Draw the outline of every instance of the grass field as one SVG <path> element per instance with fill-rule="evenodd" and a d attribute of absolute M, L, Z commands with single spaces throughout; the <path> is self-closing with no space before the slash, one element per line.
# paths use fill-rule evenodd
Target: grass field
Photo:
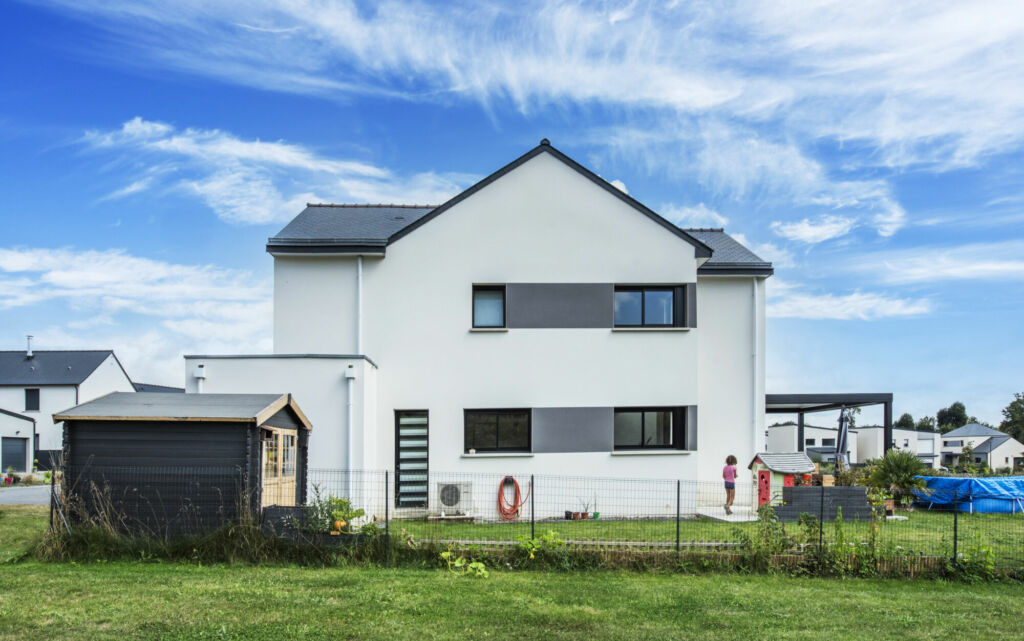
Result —
<path fill-rule="evenodd" d="M 795 639 L 841 637 L 845 640 L 897 638 L 1024 639 L 1019 612 L 1024 586 L 1011 583 L 962 584 L 934 581 L 834 580 L 724 574 L 690 576 L 664 573 L 601 572 L 569 573 L 492 571 L 488 579 L 458 577 L 444 571 L 363 567 L 315 569 L 293 567 L 201 566 L 181 563 L 125 562 L 85 564 L 47 564 L 30 561 L 0 566 L 0 639 L 566 639 Z M 0 506 L 0 555 L 17 556 L 42 534 L 46 516 L 45 508 Z"/>

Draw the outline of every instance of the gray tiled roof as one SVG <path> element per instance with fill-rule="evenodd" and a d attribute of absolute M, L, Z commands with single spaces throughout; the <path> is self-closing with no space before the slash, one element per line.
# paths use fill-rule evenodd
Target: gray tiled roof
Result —
<path fill-rule="evenodd" d="M 1003 436 L 993 436 L 973 448 L 974 453 L 988 453 L 998 448 L 1012 437 L 1005 435 Z"/>
<path fill-rule="evenodd" d="M 785 474 L 797 474 L 808 473 L 814 471 L 814 464 L 806 454 L 802 452 L 786 453 L 774 453 L 762 452 L 757 454 L 748 466 L 748 468 L 752 468 L 754 462 L 758 459 L 772 471 Z"/>
<path fill-rule="evenodd" d="M 713 252 L 711 257 L 701 268 L 705 271 L 710 271 L 734 268 L 751 268 L 772 269 L 771 263 L 761 258 L 726 233 L 721 229 L 695 229 L 683 228 L 686 232 L 712 248 Z"/>
<path fill-rule="evenodd" d="M 32 358 L 28 358 L 24 350 L 18 351 L 0 351 L 0 385 L 76 385 L 82 382 L 113 352 L 109 350 L 77 351 L 35 351 Z"/>
<path fill-rule="evenodd" d="M 136 382 L 132 382 L 133 386 L 136 392 L 172 393 L 183 393 L 185 392 L 184 388 Z"/>
<path fill-rule="evenodd" d="M 267 242 L 274 245 L 301 245 L 321 243 L 341 244 L 378 245 L 383 247 L 394 234 L 423 217 L 437 207 L 427 205 L 421 206 L 389 205 L 343 205 L 311 203 L 276 235 Z"/>
<path fill-rule="evenodd" d="M 56 416 L 69 418 L 82 417 L 129 418 L 224 419 L 254 419 L 264 410 L 281 398 L 282 394 L 178 394 L 135 392 L 115 392 L 60 412 Z"/>
<path fill-rule="evenodd" d="M 942 435 L 944 438 L 955 437 L 1000 436 L 1005 436 L 1004 432 L 975 423 L 969 423 L 961 427 L 955 429 Z"/>

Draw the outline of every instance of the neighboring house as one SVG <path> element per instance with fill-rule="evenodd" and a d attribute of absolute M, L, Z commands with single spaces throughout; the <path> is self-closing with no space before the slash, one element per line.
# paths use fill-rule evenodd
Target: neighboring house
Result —
<path fill-rule="evenodd" d="M 996 429 L 975 423 L 970 423 L 938 436 L 941 441 L 941 457 L 942 465 L 957 465 L 964 447 L 970 445 L 975 451 L 991 439 L 999 439 L 1008 435 Z M 985 452 L 975 456 L 975 462 L 988 462 L 991 448 L 1008 448 L 997 452 L 997 461 L 999 455 L 1010 457 L 1008 461 L 991 467 L 1013 466 L 1013 458 L 1008 454 L 1003 454 L 1003 450 L 1008 452 L 1012 445 L 1004 441 L 994 441 L 985 446 Z M 1013 456 L 1023 456 L 1023 452 Z M 1011 438 L 1018 446 L 1021 444 Z"/>
<path fill-rule="evenodd" d="M 147 383 L 133 382 L 134 391 L 139 392 L 171 393 L 183 393 L 185 392 L 184 388 L 181 388 Z"/>
<path fill-rule="evenodd" d="M 186 355 L 187 392 L 293 393 L 312 421 L 310 467 L 396 470 L 400 505 L 423 505 L 427 499 L 426 471 L 495 472 L 718 480 L 727 454 L 749 459 L 764 447 L 765 282 L 773 267 L 720 229 L 680 229 L 545 142 L 441 206 L 310 205 L 266 244 L 274 260 L 274 355 Z"/>
<path fill-rule="evenodd" d="M 0 474 L 10 469 L 16 472 L 26 472 L 32 469 L 33 444 L 35 435 L 35 419 L 31 417 L 4 409 L 0 409 Z"/>
<path fill-rule="evenodd" d="M 838 427 L 823 427 L 804 424 L 804 450 L 813 462 L 835 462 Z M 765 451 L 772 453 L 792 453 L 800 450 L 797 443 L 797 436 L 798 426 L 794 423 L 769 426 L 766 432 Z M 856 429 L 850 429 L 847 441 L 847 453 L 851 464 L 859 463 L 858 452 L 858 435 Z"/>
<path fill-rule="evenodd" d="M 32 452 L 30 460 L 38 460 L 40 468 L 49 468 L 50 461 L 59 455 L 63 441 L 62 427 L 53 423 L 52 414 L 115 391 L 135 391 L 132 383 L 112 350 L 72 351 L 30 351 L 0 351 L 0 408 L 35 419 L 35 442 L 27 444 Z"/>
<path fill-rule="evenodd" d="M 923 431 L 899 428 L 893 427 L 890 448 L 898 449 L 915 453 L 928 467 L 934 468 L 938 466 L 939 456 L 938 442 L 941 435 L 936 432 Z M 858 445 L 861 455 L 861 462 L 881 458 L 884 454 L 884 427 L 876 425 L 858 427 Z"/>

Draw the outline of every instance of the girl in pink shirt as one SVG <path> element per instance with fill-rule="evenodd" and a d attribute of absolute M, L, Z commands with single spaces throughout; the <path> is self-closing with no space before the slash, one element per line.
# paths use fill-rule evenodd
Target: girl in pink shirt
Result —
<path fill-rule="evenodd" d="M 725 511 L 727 515 L 732 514 L 731 507 L 735 497 L 735 482 L 737 471 L 736 465 L 738 461 L 734 455 L 729 455 L 726 459 L 722 474 L 726 492 L 726 496 Z"/>

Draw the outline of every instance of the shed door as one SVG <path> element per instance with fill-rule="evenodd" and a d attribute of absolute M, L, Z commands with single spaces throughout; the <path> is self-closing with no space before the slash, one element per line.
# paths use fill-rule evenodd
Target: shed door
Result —
<path fill-rule="evenodd" d="M 16 472 L 22 473 L 27 472 L 26 466 L 28 438 L 3 437 L 0 446 L 0 471 L 6 472 L 10 467 Z"/>
<path fill-rule="evenodd" d="M 770 472 L 767 470 L 760 470 L 758 473 L 758 505 L 764 505 L 770 501 Z"/>
<path fill-rule="evenodd" d="M 262 447 L 262 505 L 294 506 L 296 502 L 297 431 L 292 429 L 264 427 Z"/>

